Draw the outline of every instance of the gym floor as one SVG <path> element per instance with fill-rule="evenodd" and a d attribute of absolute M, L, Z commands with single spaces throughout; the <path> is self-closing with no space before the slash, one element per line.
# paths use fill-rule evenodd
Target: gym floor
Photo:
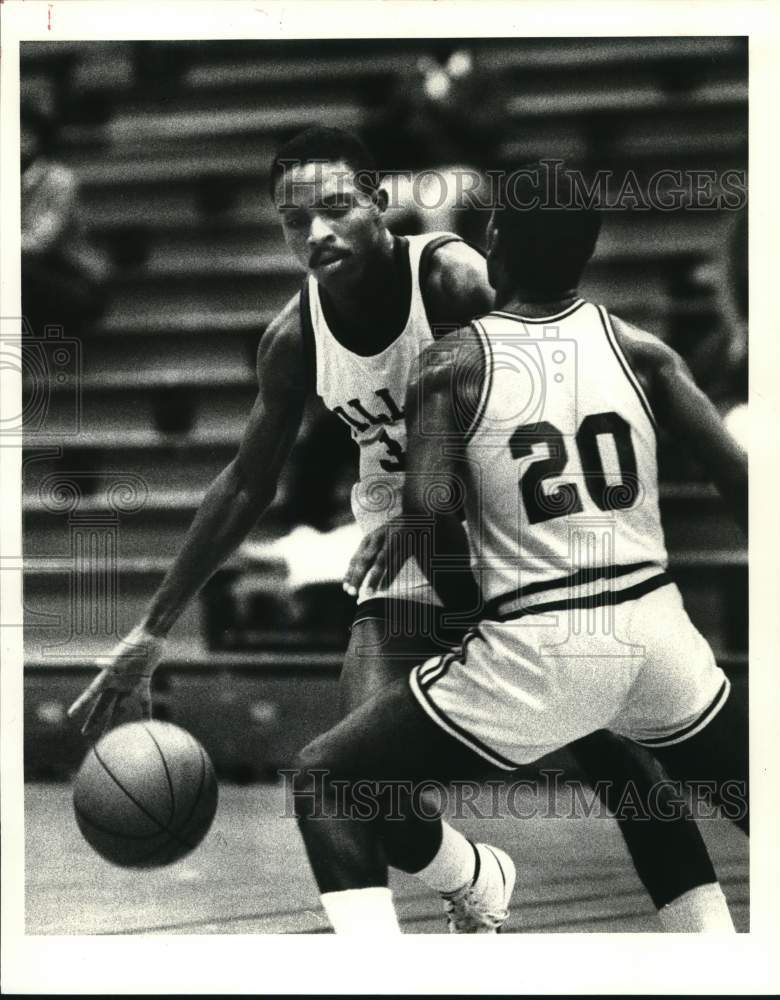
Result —
<path fill-rule="evenodd" d="M 280 785 L 221 785 L 219 808 L 212 829 L 196 851 L 178 863 L 160 870 L 132 871 L 111 866 L 94 853 L 81 836 L 73 816 L 70 784 L 31 783 L 25 786 L 26 871 L 26 932 L 33 935 L 330 933 L 293 819 L 285 817 L 285 789 Z M 546 932 L 652 932 L 660 929 L 653 907 L 635 873 L 614 820 L 580 812 L 575 818 L 462 819 L 456 825 L 475 840 L 486 840 L 509 851 L 517 864 L 518 874 L 511 915 L 505 929 L 511 933 Z M 739 932 L 748 930 L 748 840 L 727 820 L 713 819 L 700 823 Z M 391 883 L 405 933 L 443 933 L 446 929 L 438 897 L 412 877 L 393 872 Z M 531 812 L 535 793 L 527 790 L 528 801 L 521 806 L 523 813 Z"/>

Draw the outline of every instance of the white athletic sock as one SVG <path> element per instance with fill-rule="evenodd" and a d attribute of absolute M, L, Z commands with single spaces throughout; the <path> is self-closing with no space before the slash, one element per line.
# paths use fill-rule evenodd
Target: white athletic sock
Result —
<path fill-rule="evenodd" d="M 473 880 L 476 869 L 476 861 L 475 848 L 468 839 L 445 822 L 442 822 L 443 832 L 442 841 L 438 851 L 430 863 L 415 874 L 429 887 L 441 893 L 452 893 Z"/>
<path fill-rule="evenodd" d="M 709 932 L 734 933 L 735 930 L 725 897 L 718 883 L 709 883 L 695 888 L 684 893 L 661 908 L 658 914 L 665 931 L 673 933 L 700 933 Z"/>
<path fill-rule="evenodd" d="M 370 887 L 359 889 L 338 891 L 321 894 L 321 902 L 336 934 L 359 936 L 377 936 L 398 935 L 402 932 L 393 906 L 391 889 L 384 887 Z"/>

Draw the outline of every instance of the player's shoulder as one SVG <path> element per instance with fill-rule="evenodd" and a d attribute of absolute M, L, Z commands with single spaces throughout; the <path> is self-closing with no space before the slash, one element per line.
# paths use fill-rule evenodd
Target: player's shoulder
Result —
<path fill-rule="evenodd" d="M 420 374 L 417 380 L 421 398 L 444 401 L 450 416 L 451 429 L 466 440 L 470 439 L 479 422 L 485 386 L 489 377 L 490 364 L 484 338 L 473 324 L 467 324 L 451 331 L 425 348 L 420 359 Z"/>
<path fill-rule="evenodd" d="M 491 308 L 494 294 L 488 282 L 486 262 L 482 253 L 459 238 L 455 238 L 441 244 L 432 250 L 423 279 L 423 292 L 429 317 L 432 323 L 455 325 L 466 324 L 473 316 L 486 312 Z"/>
<path fill-rule="evenodd" d="M 683 363 L 677 352 L 656 335 L 622 318 L 610 313 L 609 320 L 619 346 L 636 373 L 650 378 L 666 367 Z"/>
<path fill-rule="evenodd" d="M 300 293 L 296 293 L 270 322 L 260 338 L 257 351 L 257 366 L 258 376 L 268 377 L 269 373 L 276 377 L 281 377 L 288 373 L 303 376 L 304 350 L 300 312 Z"/>
<path fill-rule="evenodd" d="M 290 347 L 301 342 L 300 292 L 297 292 L 285 305 L 269 323 L 260 339 L 260 345 Z"/>
<path fill-rule="evenodd" d="M 428 385 L 452 384 L 453 376 L 458 385 L 464 386 L 471 383 L 484 366 L 485 358 L 484 342 L 473 324 L 469 323 L 452 330 L 439 338 L 433 343 L 426 346 L 421 355 L 421 370 Z"/>
<path fill-rule="evenodd" d="M 425 279 L 428 288 L 451 290 L 460 283 L 468 279 L 487 282 L 487 272 L 484 254 L 463 240 L 456 237 L 440 243 L 432 249 Z"/>

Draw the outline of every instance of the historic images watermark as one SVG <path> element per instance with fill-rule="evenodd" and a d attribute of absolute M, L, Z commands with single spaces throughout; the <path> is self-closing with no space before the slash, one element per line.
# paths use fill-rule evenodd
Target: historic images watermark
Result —
<path fill-rule="evenodd" d="M 330 779 L 328 770 L 314 769 L 307 772 L 305 785 L 300 780 L 302 772 L 296 769 L 283 769 L 278 772 L 286 794 L 282 818 L 293 819 L 304 804 L 312 807 L 309 817 L 314 819 L 371 822 L 378 820 L 401 821 L 411 815 L 418 819 L 431 820 L 444 813 L 454 819 L 503 820 L 553 819 L 580 820 L 584 818 L 672 822 L 686 818 L 704 821 L 722 818 L 738 821 L 746 817 L 748 805 L 745 783 L 735 779 L 718 784 L 711 780 L 680 781 L 664 778 L 643 789 L 630 780 L 618 786 L 607 780 L 599 780 L 591 790 L 578 781 L 564 778 L 564 770 L 543 767 L 535 776 L 445 783 L 431 779 L 414 782 L 410 780 Z M 718 806 L 712 804 L 716 790 L 722 803 Z"/>
<path fill-rule="evenodd" d="M 68 439 L 79 435 L 82 425 L 82 380 L 83 351 L 80 339 L 65 335 L 62 326 L 48 325 L 41 332 L 33 331 L 25 320 L 19 317 L 0 317 L 0 368 L 19 373 L 21 388 L 21 404 L 18 409 L 8 408 L 0 418 L 0 445 L 18 446 L 18 435 L 23 435 L 26 447 L 54 436 Z"/>
<path fill-rule="evenodd" d="M 485 211 L 508 208 L 517 210 L 595 208 L 607 211 L 738 211 L 746 206 L 748 189 L 747 171 L 740 169 L 687 169 L 663 168 L 648 172 L 572 166 L 560 158 L 546 158 L 512 169 L 488 169 L 483 171 L 468 167 L 431 168 L 417 171 L 400 169 L 385 174 L 380 170 L 354 170 L 323 163 L 308 163 L 304 180 L 287 174 L 276 206 L 280 211 L 314 206 L 326 178 L 328 207 L 332 210 L 347 207 L 352 196 L 367 197 L 380 186 L 386 192 L 389 209 L 409 207 L 424 211 L 435 211 L 446 205 Z M 281 161 L 287 171 L 299 165 L 297 161 Z"/>

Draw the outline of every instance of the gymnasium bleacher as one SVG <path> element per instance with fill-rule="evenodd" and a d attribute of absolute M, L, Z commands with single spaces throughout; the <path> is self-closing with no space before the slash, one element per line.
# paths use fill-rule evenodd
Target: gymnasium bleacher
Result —
<path fill-rule="evenodd" d="M 56 155 L 78 175 L 87 231 L 109 253 L 114 266 L 105 313 L 90 329 L 64 332 L 81 340 L 80 428 L 73 433 L 74 386 L 51 383 L 52 400 L 42 429 L 28 428 L 24 469 L 25 723 L 27 772 L 67 773 L 83 754 L 83 743 L 62 712 L 90 675 L 90 660 L 137 621 L 211 480 L 233 456 L 253 397 L 255 348 L 267 322 L 298 288 L 302 276 L 286 251 L 267 191 L 266 177 L 276 145 L 299 129 L 318 122 L 361 130 L 378 113 L 387 90 L 426 43 L 368 40 L 348 46 L 340 42 L 25 43 L 21 49 L 23 87 L 57 104 L 62 116 Z M 482 67 L 489 67 L 504 116 L 497 128 L 497 152 L 504 166 L 540 155 L 604 155 L 614 169 L 625 171 L 744 169 L 747 161 L 747 48 L 739 39 L 670 37 L 657 39 L 487 40 L 472 46 Z M 220 719 L 215 763 L 226 772 L 252 777 L 287 761 L 295 748 L 338 717 L 336 679 L 343 636 L 337 627 L 324 635 L 279 600 L 279 566 L 253 568 L 265 621 L 248 649 L 227 649 L 208 625 L 213 584 L 176 625 L 155 698 L 159 712 L 200 734 Z M 690 352 L 719 324 L 715 263 L 721 251 L 722 213 L 654 210 L 610 214 L 583 292 Z M 734 679 L 747 677 L 747 544 L 730 522 L 716 494 L 690 467 L 674 459 L 664 474 L 662 505 L 672 565 L 691 614 Z M 285 484 L 255 537 L 272 537 L 287 525 Z M 234 580 L 247 567 L 234 559 L 215 582 Z M 72 507 L 66 482 L 80 495 Z"/>

